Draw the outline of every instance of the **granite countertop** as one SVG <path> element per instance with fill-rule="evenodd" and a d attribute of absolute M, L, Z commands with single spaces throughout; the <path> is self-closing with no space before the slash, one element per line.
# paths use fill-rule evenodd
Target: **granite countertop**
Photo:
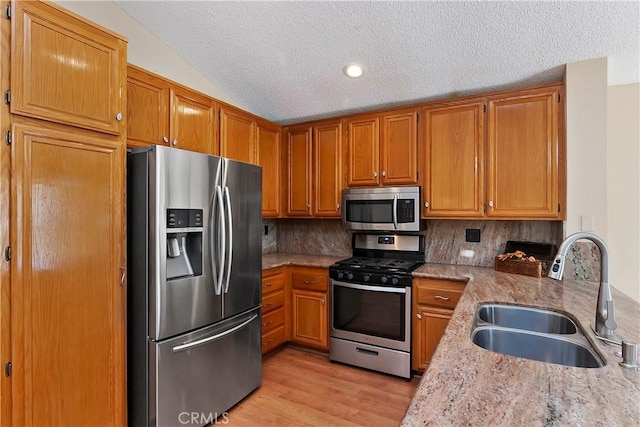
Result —
<path fill-rule="evenodd" d="M 621 347 L 607 345 L 596 339 L 590 327 L 594 322 L 598 283 L 568 280 L 561 282 L 546 278 L 537 278 L 498 272 L 489 268 L 426 264 L 413 272 L 416 277 L 469 280 L 428 369 L 422 379 L 402 422 L 402 426 L 446 425 L 640 425 L 640 372 L 622 368 L 618 363 L 622 359 L 614 355 Z M 577 320 L 594 347 L 607 364 L 601 368 L 576 368 L 528 360 L 500 354 L 483 349 L 473 344 L 470 339 L 473 317 L 479 302 L 500 302 L 547 307 L 572 314 Z M 618 326 L 616 335 L 628 341 L 640 343 L 640 304 L 618 291 L 612 288 Z"/>
<path fill-rule="evenodd" d="M 347 258 L 343 256 L 335 257 L 337 256 L 314 255 L 287 253 L 275 253 L 271 254 L 263 254 L 262 259 L 262 270 L 288 265 L 293 265 L 309 267 L 316 267 L 327 268 L 338 261 Z"/>

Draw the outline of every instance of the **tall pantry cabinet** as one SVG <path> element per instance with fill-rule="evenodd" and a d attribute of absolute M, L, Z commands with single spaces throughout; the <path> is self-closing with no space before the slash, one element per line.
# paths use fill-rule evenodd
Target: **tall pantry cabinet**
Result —
<path fill-rule="evenodd" d="M 124 234 L 125 184 L 126 40 L 50 3 L 12 1 L 9 21 L 2 19 L 2 90 L 7 90 L 6 66 L 10 65 L 10 115 L 2 115 L 2 131 L 11 147 L 2 150 L 1 198 L 5 209 L 9 184 L 9 242 L 4 252 L 11 279 L 6 281 L 6 264 L 2 268 L 2 359 L 3 369 L 1 425 L 126 425 L 125 330 L 125 247 Z M 2 245 L 6 244 L 3 222 Z M 10 40 L 10 52 L 5 43 Z"/>

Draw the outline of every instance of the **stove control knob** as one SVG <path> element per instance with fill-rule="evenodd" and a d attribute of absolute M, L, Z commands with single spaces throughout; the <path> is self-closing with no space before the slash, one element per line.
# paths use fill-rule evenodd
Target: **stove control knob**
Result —
<path fill-rule="evenodd" d="M 364 281 L 367 282 L 370 280 L 370 275 L 364 275 L 363 278 Z"/>
<path fill-rule="evenodd" d="M 381 283 L 385 284 L 386 282 L 387 284 L 388 278 L 386 276 L 382 276 L 380 279 Z"/>
<path fill-rule="evenodd" d="M 340 279 L 342 279 L 344 277 L 344 273 L 342 272 L 338 272 L 337 274 L 337 278 Z"/>
<path fill-rule="evenodd" d="M 391 284 L 392 283 L 393 285 L 397 285 L 398 283 L 398 279 L 396 278 L 392 278 Z"/>
<path fill-rule="evenodd" d="M 353 275 L 352 273 L 348 273 L 347 278 L 348 280 L 352 280 L 354 276 Z"/>

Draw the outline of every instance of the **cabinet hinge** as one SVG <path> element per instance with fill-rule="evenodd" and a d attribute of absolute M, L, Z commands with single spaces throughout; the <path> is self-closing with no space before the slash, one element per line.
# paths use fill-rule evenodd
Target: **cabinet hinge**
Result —
<path fill-rule="evenodd" d="M 558 92 L 558 102 L 559 104 L 561 100 L 561 96 Z"/>
<path fill-rule="evenodd" d="M 9 105 L 11 101 L 11 91 L 6 89 L 4 98 L 5 104 Z"/>
<path fill-rule="evenodd" d="M 419 122 L 419 114 L 416 114 L 416 122 Z"/>
<path fill-rule="evenodd" d="M 218 112 L 218 118 L 220 121 L 221 117 L 221 109 L 219 109 Z"/>
<path fill-rule="evenodd" d="M 561 205 L 562 204 L 558 203 L 557 210 L 559 212 L 561 212 Z"/>
<path fill-rule="evenodd" d="M 6 377 L 10 377 L 12 373 L 12 364 L 11 362 L 7 362 L 5 365 L 5 375 Z"/>
<path fill-rule="evenodd" d="M 419 178 L 419 173 L 417 170 L 416 175 L 416 180 L 420 179 Z"/>
<path fill-rule="evenodd" d="M 6 131 L 5 134 L 5 141 L 6 145 L 11 145 L 12 143 L 12 132 L 10 131 Z"/>
<path fill-rule="evenodd" d="M 486 113 L 487 111 L 487 109 L 486 104 L 483 104 L 483 112 Z"/>
<path fill-rule="evenodd" d="M 10 5 L 6 5 L 5 10 L 5 16 L 7 19 L 11 19 L 11 7 Z"/>
<path fill-rule="evenodd" d="M 486 212 L 486 204 L 483 204 L 483 212 L 487 213 Z"/>
<path fill-rule="evenodd" d="M 12 250 L 10 246 L 7 246 L 5 249 L 5 259 L 6 261 L 10 261 L 12 257 Z"/>

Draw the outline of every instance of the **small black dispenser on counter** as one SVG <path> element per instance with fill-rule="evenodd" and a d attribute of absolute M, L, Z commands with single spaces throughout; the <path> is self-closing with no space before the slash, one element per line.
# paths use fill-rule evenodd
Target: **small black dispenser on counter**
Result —
<path fill-rule="evenodd" d="M 177 279 L 183 277 L 198 276 L 202 275 L 202 251 L 203 209 L 167 209 L 167 256 L 166 260 L 167 276 L 167 280 Z"/>

